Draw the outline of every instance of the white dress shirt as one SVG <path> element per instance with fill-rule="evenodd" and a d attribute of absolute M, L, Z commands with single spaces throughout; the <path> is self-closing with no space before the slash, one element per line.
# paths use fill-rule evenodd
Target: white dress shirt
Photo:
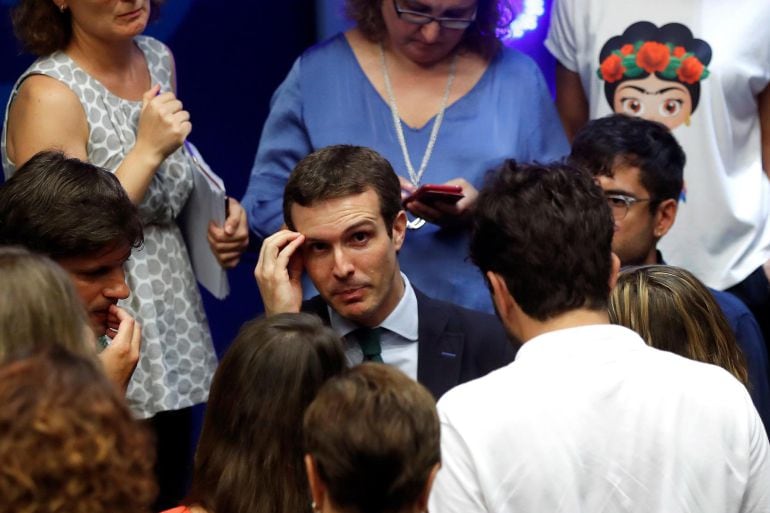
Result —
<path fill-rule="evenodd" d="M 770 460 L 767 436 L 746 389 L 724 369 L 651 348 L 635 333 L 621 326 L 595 325 L 554 331 L 525 342 L 513 363 L 488 375 L 450 390 L 437 404 L 441 421 L 442 464 L 430 500 L 431 513 L 504 513 L 577 512 L 699 513 L 770 512 Z"/>
<path fill-rule="evenodd" d="M 404 285 L 404 293 L 394 309 L 379 326 L 382 330 L 380 342 L 383 362 L 397 368 L 413 379 L 417 381 L 418 339 L 418 328 L 419 322 L 417 301 L 413 288 L 405 275 L 401 273 Z M 342 317 L 327 305 L 331 328 L 343 338 L 360 326 Z M 345 340 L 345 351 L 349 366 L 357 365 L 363 361 L 363 354 L 359 345 L 354 341 Z"/>

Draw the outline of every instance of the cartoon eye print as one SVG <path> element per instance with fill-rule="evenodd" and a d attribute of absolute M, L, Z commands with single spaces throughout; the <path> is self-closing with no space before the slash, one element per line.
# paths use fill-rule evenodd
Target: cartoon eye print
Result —
<path fill-rule="evenodd" d="M 643 115 L 644 111 L 644 105 L 639 99 L 631 97 L 624 97 L 620 99 L 621 111 L 626 114 L 639 117 Z"/>
<path fill-rule="evenodd" d="M 684 101 L 680 99 L 665 99 L 660 105 L 658 110 L 660 115 L 666 117 L 670 117 L 678 115 L 682 109 Z"/>
<path fill-rule="evenodd" d="M 662 123 L 672 130 L 681 125 L 687 123 L 692 110 L 692 98 L 687 88 L 679 82 L 660 79 L 653 74 L 643 79 L 626 80 L 621 83 L 615 92 L 613 106 L 614 112 L 643 118 Z"/>

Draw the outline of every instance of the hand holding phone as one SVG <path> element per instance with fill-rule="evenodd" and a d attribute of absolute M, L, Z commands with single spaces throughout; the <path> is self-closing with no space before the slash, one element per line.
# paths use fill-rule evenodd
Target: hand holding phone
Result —
<path fill-rule="evenodd" d="M 402 203 L 406 206 L 409 202 L 417 201 L 430 206 L 440 203 L 449 205 L 454 204 L 464 197 L 461 186 L 456 185 L 434 184 L 423 184 L 415 192 L 404 199 Z"/>

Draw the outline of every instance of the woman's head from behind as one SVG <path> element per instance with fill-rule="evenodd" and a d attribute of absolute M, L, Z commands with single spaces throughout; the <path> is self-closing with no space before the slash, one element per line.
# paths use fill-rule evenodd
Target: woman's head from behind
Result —
<path fill-rule="evenodd" d="M 350 513 L 390 513 L 425 510 L 430 489 L 440 462 L 439 422 L 433 397 L 425 388 L 396 369 L 382 364 L 365 363 L 330 381 L 323 387 L 307 411 L 304 418 L 305 461 L 316 507 L 322 511 L 342 511 Z"/>
<path fill-rule="evenodd" d="M 49 258 L 28 251 L 22 248 L 5 246 L 0 248 L 0 331 L 0 362 L 11 356 L 23 356 L 41 346 L 59 344 L 76 353 L 91 357 L 95 355 L 94 337 L 82 305 L 68 274 Z"/>
<path fill-rule="evenodd" d="M 99 366 L 90 359 L 74 354 L 61 347 L 44 348 L 28 357 L 0 365 L 0 461 L 4 462 L 0 476 L 0 503 L 3 511 L 34 513 L 137 513 L 148 512 L 156 492 L 153 474 L 153 448 L 150 435 L 133 418 L 118 390 L 107 380 Z"/>
<path fill-rule="evenodd" d="M 308 494 L 302 461 L 302 416 L 324 381 L 344 370 L 346 362 L 340 339 L 314 315 L 302 314 L 281 314 L 249 322 L 244 325 L 219 365 L 212 384 L 204 425 L 196 454 L 192 489 L 187 501 L 216 513 L 247 511 L 300 512 L 309 510 Z"/>
<path fill-rule="evenodd" d="M 626 270 L 621 273 L 611 295 L 609 312 L 611 322 L 625 326 L 637 332 L 651 346 L 695 360 L 718 365 L 726 369 L 744 384 L 749 383 L 745 361 L 732 331 L 719 306 L 710 292 L 699 280 L 686 270 L 671 266 L 645 266 Z"/>

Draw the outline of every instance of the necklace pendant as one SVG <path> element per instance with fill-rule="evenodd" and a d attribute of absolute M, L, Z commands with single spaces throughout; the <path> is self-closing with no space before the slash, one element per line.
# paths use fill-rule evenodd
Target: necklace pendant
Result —
<path fill-rule="evenodd" d="M 408 218 L 407 223 L 407 228 L 411 230 L 415 230 L 419 229 L 426 223 L 425 219 L 419 217 L 409 220 Z"/>

